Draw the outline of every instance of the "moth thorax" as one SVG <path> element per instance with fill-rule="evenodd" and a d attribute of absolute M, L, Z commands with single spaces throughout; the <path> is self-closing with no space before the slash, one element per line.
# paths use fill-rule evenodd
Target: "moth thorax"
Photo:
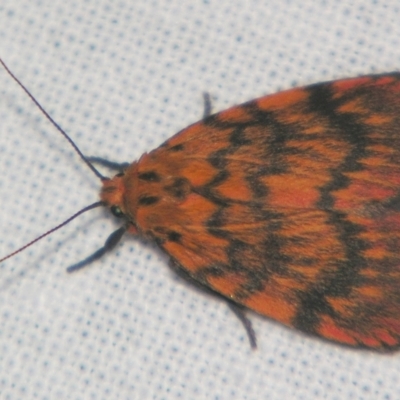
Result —
<path fill-rule="evenodd" d="M 115 177 L 103 181 L 103 186 L 101 190 L 100 195 L 101 201 L 103 201 L 107 206 L 116 205 L 123 208 L 123 201 L 125 190 L 124 180 L 122 176 L 115 176 Z"/>

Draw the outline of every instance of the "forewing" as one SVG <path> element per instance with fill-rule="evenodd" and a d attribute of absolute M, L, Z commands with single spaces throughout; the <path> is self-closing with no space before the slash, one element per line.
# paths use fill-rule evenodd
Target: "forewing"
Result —
<path fill-rule="evenodd" d="M 343 343 L 373 347 L 396 347 L 400 340 L 400 133 L 400 76 L 395 73 L 314 85 L 301 89 L 295 89 L 259 99 L 217 114 L 182 131 L 139 162 L 140 172 L 158 171 L 158 182 L 144 182 L 139 191 L 143 196 L 158 198 L 155 204 L 138 207 L 137 222 L 144 233 L 155 238 L 168 254 L 197 281 L 236 302 L 287 325 Z"/>

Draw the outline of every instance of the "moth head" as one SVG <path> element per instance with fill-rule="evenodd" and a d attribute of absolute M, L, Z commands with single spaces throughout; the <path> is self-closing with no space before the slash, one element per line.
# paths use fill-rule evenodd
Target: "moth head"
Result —
<path fill-rule="evenodd" d="M 124 203 L 125 187 L 123 178 L 123 174 L 118 174 L 110 179 L 106 179 L 102 181 L 103 185 L 100 192 L 100 198 L 104 205 L 110 208 L 111 213 L 115 216 L 119 218 L 123 217 L 126 213 L 124 209 Z"/>

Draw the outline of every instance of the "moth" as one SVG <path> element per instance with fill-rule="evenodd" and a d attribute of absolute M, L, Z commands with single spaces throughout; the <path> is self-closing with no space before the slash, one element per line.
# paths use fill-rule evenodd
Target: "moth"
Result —
<path fill-rule="evenodd" d="M 266 96 L 215 114 L 210 114 L 210 104 L 206 96 L 206 111 L 203 119 L 177 133 L 159 147 L 132 163 L 113 163 L 102 159 L 85 157 L 76 146 L 4 64 L 1 60 L 2 65 L 64 136 L 101 181 L 100 201 L 90 205 L 50 231 L 54 231 L 81 213 L 98 206 L 106 206 L 123 224 L 95 254 L 69 268 L 71 272 L 95 260 L 114 247 L 126 232 L 153 240 L 170 258 L 174 270 L 190 282 L 225 300 L 245 326 L 252 347 L 256 347 L 256 337 L 246 313 L 250 310 L 308 334 L 346 345 L 381 350 L 395 350 L 400 344 L 400 74 L 396 72 L 314 84 Z M 92 164 L 98 163 L 117 170 L 113 178 L 103 177 Z M 8 258 L 45 236 L 48 232 L 0 261 Z"/>

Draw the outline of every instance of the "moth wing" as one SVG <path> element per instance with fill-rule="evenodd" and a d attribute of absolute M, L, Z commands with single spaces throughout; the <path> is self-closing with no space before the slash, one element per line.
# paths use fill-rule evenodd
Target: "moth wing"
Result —
<path fill-rule="evenodd" d="M 149 234 L 154 237 L 172 258 L 199 283 L 248 308 L 286 324 L 342 343 L 375 347 L 396 347 L 400 339 L 400 154 L 400 74 L 389 74 L 319 84 L 300 89 L 295 89 L 259 99 L 217 114 L 182 131 L 148 156 L 140 165 L 145 169 L 152 165 L 158 171 L 166 171 L 160 182 L 170 180 L 172 184 L 163 186 L 159 195 L 164 194 L 163 201 L 150 210 L 138 210 L 138 220 Z"/>

